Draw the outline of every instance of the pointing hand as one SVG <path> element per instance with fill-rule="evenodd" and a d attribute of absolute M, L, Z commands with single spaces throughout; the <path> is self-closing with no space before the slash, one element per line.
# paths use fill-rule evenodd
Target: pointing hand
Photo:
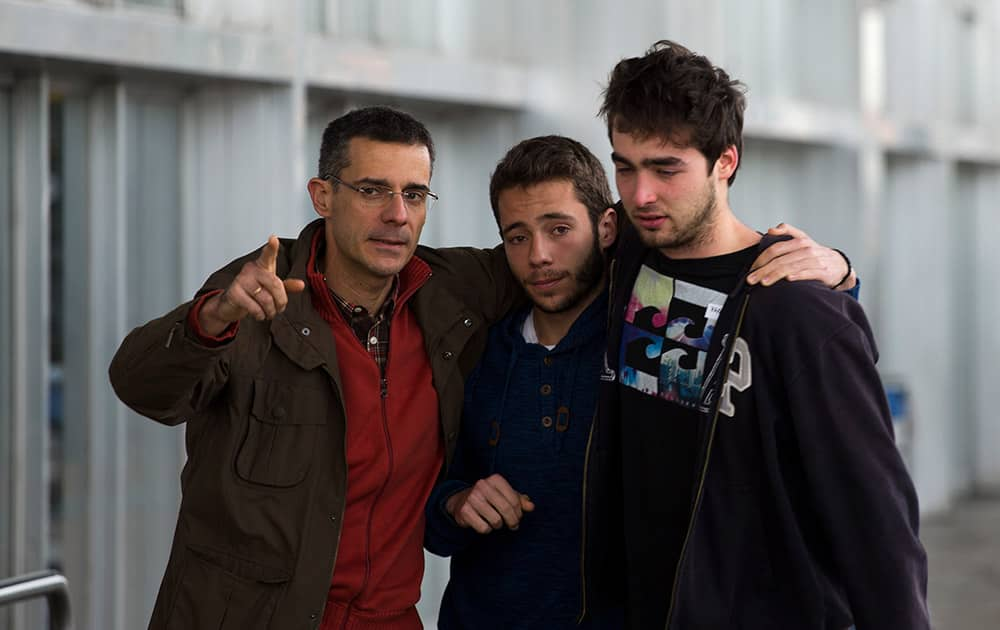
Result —
<path fill-rule="evenodd" d="M 229 324 L 250 316 L 260 321 L 274 318 L 286 308 L 288 301 L 288 293 L 296 293 L 305 290 L 305 283 L 299 279 L 281 279 L 276 275 L 277 257 L 280 245 L 278 238 L 272 234 L 256 260 L 245 263 L 237 276 L 223 292 L 207 301 L 199 314 L 199 323 L 208 335 L 220 334 Z"/>

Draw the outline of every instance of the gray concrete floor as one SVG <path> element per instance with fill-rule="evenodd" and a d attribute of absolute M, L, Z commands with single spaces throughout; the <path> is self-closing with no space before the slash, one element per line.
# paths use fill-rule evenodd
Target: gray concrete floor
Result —
<path fill-rule="evenodd" d="M 963 499 L 949 513 L 925 518 L 921 527 L 921 536 L 929 558 L 929 604 L 935 630 L 1000 630 L 1000 496 Z"/>

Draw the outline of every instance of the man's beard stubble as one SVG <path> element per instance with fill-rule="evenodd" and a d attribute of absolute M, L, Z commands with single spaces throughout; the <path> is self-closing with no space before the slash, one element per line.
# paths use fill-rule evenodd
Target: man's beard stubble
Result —
<path fill-rule="evenodd" d="M 646 246 L 659 249 L 679 249 L 702 245 L 708 240 L 715 222 L 717 213 L 717 198 L 715 189 L 711 182 L 707 182 L 706 193 L 700 207 L 687 223 L 678 225 L 675 232 L 672 236 L 638 230 L 641 239 Z"/>
<path fill-rule="evenodd" d="M 535 307 L 546 313 L 555 314 L 567 311 L 575 307 L 583 300 L 589 296 L 597 285 L 603 281 L 606 261 L 600 247 L 596 227 L 593 242 L 587 257 L 579 268 L 573 272 L 572 276 L 576 283 L 575 290 L 562 301 L 549 308 L 535 302 Z"/>

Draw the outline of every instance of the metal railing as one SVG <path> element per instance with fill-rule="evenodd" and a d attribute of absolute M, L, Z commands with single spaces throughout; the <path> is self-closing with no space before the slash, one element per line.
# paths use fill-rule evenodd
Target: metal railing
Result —
<path fill-rule="evenodd" d="M 30 599 L 41 597 L 47 597 L 50 616 L 50 627 L 54 630 L 71 630 L 70 604 L 68 582 L 63 575 L 55 571 L 42 571 L 0 580 L 0 607 Z"/>

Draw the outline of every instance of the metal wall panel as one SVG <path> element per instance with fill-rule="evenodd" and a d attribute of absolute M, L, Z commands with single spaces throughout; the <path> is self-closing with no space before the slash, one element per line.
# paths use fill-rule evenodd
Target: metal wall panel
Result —
<path fill-rule="evenodd" d="M 18 81 L 13 87 L 11 101 L 12 173 L 10 190 L 12 194 L 10 241 L 10 352 L 9 356 L 11 416 L 10 436 L 11 492 L 10 527 L 11 573 L 18 574 L 45 568 L 48 563 L 48 436 L 49 408 L 48 349 L 49 345 L 48 278 L 49 255 L 48 240 L 48 80 L 44 75 Z M 13 609 L 14 628 L 41 627 L 43 606 L 36 603 Z"/>
<path fill-rule="evenodd" d="M 124 629 L 123 616 L 130 591 L 124 571 L 125 486 L 128 479 L 124 464 L 124 410 L 116 400 L 106 377 L 112 352 L 122 335 L 127 292 L 124 253 L 125 128 L 123 87 L 109 83 L 66 101 L 64 156 L 67 189 L 65 211 L 67 233 L 73 236 L 65 240 L 66 284 L 80 293 L 69 295 L 66 304 L 72 315 L 66 317 L 65 341 L 66 443 L 65 456 L 67 517 L 65 554 L 76 614 L 84 628 Z"/>
<path fill-rule="evenodd" d="M 12 303 L 14 281 L 12 259 L 11 165 L 12 159 L 11 135 L 10 90 L 0 87 L 0 506 L 13 506 L 13 461 L 13 378 L 14 368 L 12 346 L 13 342 Z M 3 550 L 0 554 L 0 576 L 11 576 L 14 572 L 12 529 L 14 520 L 17 516 L 12 509 L 5 509 L 0 515 L 0 544 Z M 0 612 L 0 630 L 7 630 L 10 626 L 9 622 L 10 612 Z"/>
<path fill-rule="evenodd" d="M 972 217 L 973 240 L 959 243 L 958 247 L 967 248 L 972 252 L 971 271 L 964 283 L 968 291 L 959 306 L 972 311 L 973 321 L 968 337 L 975 348 L 969 363 L 972 374 L 972 393 L 974 406 L 971 417 L 958 419 L 963 425 L 971 422 L 972 427 L 965 439 L 965 444 L 972 443 L 970 456 L 975 466 L 973 488 L 988 490 L 1000 489 L 1000 459 L 996 455 L 1000 442 L 1000 424 L 997 420 L 997 384 L 1000 380 L 1000 328 L 995 314 L 1000 313 L 1000 296 L 995 290 L 997 273 L 1000 268 L 1000 214 L 997 210 L 997 201 L 1000 197 L 1000 166 L 979 166 L 974 171 L 968 211 Z"/>
<path fill-rule="evenodd" d="M 186 299 L 182 291 L 178 262 L 181 252 L 180 178 L 180 99 L 171 95 L 144 94 L 134 89 L 128 92 L 126 138 L 126 234 L 127 240 L 125 270 L 127 327 L 160 315 Z M 123 454 L 122 458 L 124 538 L 120 543 L 124 552 L 123 577 L 127 589 L 123 628 L 140 628 L 147 624 L 167 560 L 180 500 L 179 475 L 183 461 L 182 430 L 163 426 L 129 411 L 125 411 Z M 113 341 L 108 351 L 113 351 L 118 341 Z"/>
<path fill-rule="evenodd" d="M 878 296 L 866 294 L 861 301 L 879 300 L 886 326 L 876 334 L 881 353 L 880 364 L 882 374 L 903 383 L 909 391 L 912 427 L 912 474 L 919 493 L 922 510 L 934 512 L 947 509 L 956 492 L 949 459 L 957 436 L 970 421 L 956 419 L 952 398 L 959 389 L 953 361 L 957 350 L 965 344 L 956 343 L 958 307 L 950 300 L 957 243 L 941 231 L 942 209 L 950 207 L 954 173 L 953 165 L 944 161 L 907 156 L 891 156 L 887 167 L 886 214 L 883 248 L 885 281 Z"/>

